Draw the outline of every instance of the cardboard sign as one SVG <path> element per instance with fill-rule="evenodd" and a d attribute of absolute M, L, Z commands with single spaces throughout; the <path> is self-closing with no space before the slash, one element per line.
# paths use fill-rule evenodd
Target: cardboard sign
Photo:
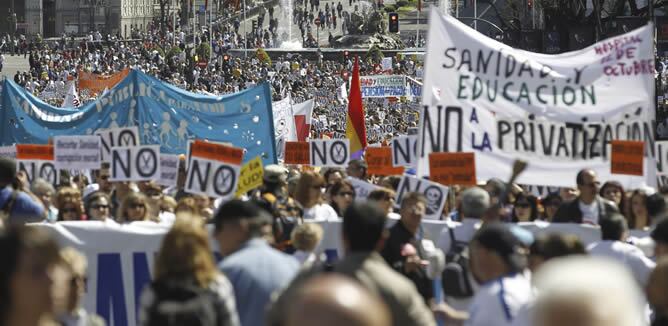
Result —
<path fill-rule="evenodd" d="M 101 165 L 101 138 L 97 135 L 92 136 L 58 136 L 54 137 L 54 154 L 55 156 L 54 163 L 57 169 L 71 169 L 76 170 L 99 169 Z"/>
<path fill-rule="evenodd" d="M 16 146 L 17 171 L 25 171 L 28 180 L 31 184 L 37 177 L 43 179 L 55 186 L 57 186 L 59 182 L 59 174 L 53 162 L 54 154 L 54 150 L 52 145 L 35 145 L 21 144 Z"/>
<path fill-rule="evenodd" d="M 135 125 L 134 127 L 117 128 L 113 128 L 98 130 L 93 134 L 100 136 L 102 148 L 101 157 L 103 162 L 111 162 L 111 149 L 114 147 L 123 147 L 136 146 L 140 145 L 140 141 L 138 129 Z"/>
<path fill-rule="evenodd" d="M 113 147 L 111 151 L 111 175 L 109 180 L 114 182 L 123 181 L 142 181 L 157 180 L 161 177 L 160 168 L 160 145 L 151 145 L 149 146 Z"/>
<path fill-rule="evenodd" d="M 375 190 L 381 188 L 381 187 L 353 177 L 348 177 L 345 179 L 352 184 L 355 191 L 355 200 L 358 201 L 362 200 L 366 200 L 369 194 L 370 193 Z"/>
<path fill-rule="evenodd" d="M 367 173 L 371 175 L 401 175 L 404 171 L 404 167 L 393 167 L 392 156 L 392 149 L 389 147 L 367 147 L 365 155 L 365 159 L 368 166 Z"/>
<path fill-rule="evenodd" d="M 310 163 L 313 166 L 328 167 L 347 167 L 350 157 L 350 147 L 348 139 L 330 139 L 328 140 L 310 140 Z"/>
<path fill-rule="evenodd" d="M 14 146 L 0 146 L 0 157 L 5 157 L 7 158 L 16 159 L 16 147 Z"/>
<path fill-rule="evenodd" d="M 418 140 L 417 136 L 414 135 L 410 136 L 401 136 L 393 138 L 391 144 L 392 162 L 393 166 L 415 167 L 414 166 L 417 162 L 416 158 L 417 141 Z"/>
<path fill-rule="evenodd" d="M 616 174 L 621 174 L 643 176 L 644 168 L 643 160 L 644 152 L 644 141 L 627 141 L 613 140 L 611 143 L 611 173 Z"/>
<path fill-rule="evenodd" d="M 168 187 L 176 186 L 178 177 L 179 155 L 164 154 L 160 154 L 160 177 L 158 180 L 158 184 Z"/>
<path fill-rule="evenodd" d="M 310 162 L 309 156 L 310 152 L 309 142 L 303 141 L 305 142 L 285 142 L 285 164 L 295 164 L 308 165 Z"/>
<path fill-rule="evenodd" d="M 454 153 L 437 152 L 429 154 L 429 159 L 431 175 L 429 179 L 444 185 L 470 185 L 474 186 L 477 185 L 475 163 L 475 157 L 473 153 Z"/>
<path fill-rule="evenodd" d="M 404 175 L 399 184 L 395 199 L 395 207 L 400 208 L 404 195 L 410 192 L 420 192 L 426 197 L 427 201 L 425 218 L 438 219 L 441 217 L 443 208 L 447 199 L 448 192 L 448 188 L 440 184 L 424 179 L 419 179 L 412 176 Z"/>
<path fill-rule="evenodd" d="M 234 196 L 237 188 L 240 170 L 240 166 L 243 156 L 243 149 L 218 144 L 195 141 L 190 148 L 190 154 L 191 154 L 185 188 L 187 192 L 205 195 L 212 197 L 225 199 Z"/>
<path fill-rule="evenodd" d="M 261 158 L 258 156 L 253 159 L 241 167 L 239 178 L 239 182 L 237 191 L 235 196 L 239 197 L 251 190 L 261 186 L 263 183 L 263 179 L 264 171 Z"/>

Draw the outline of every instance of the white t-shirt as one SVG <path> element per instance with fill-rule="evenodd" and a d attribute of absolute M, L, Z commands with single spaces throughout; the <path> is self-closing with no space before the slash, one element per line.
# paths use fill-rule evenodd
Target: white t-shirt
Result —
<path fill-rule="evenodd" d="M 303 217 L 305 220 L 324 221 L 338 221 L 338 215 L 334 209 L 330 205 L 326 204 L 319 204 L 309 208 L 305 208 L 304 211 Z"/>
<path fill-rule="evenodd" d="M 591 255 L 596 256 L 609 257 L 624 264 L 628 267 L 635 278 L 642 287 L 646 285 L 651 272 L 657 264 L 651 260 L 638 248 L 630 244 L 619 241 L 604 240 L 592 244 L 588 247 L 588 251 Z"/>
<path fill-rule="evenodd" d="M 578 201 L 579 208 L 582 213 L 582 219 L 583 223 L 588 224 L 598 225 L 599 211 L 598 202 L 594 200 L 591 204 L 586 204 L 581 201 Z"/>
<path fill-rule="evenodd" d="M 532 291 L 530 282 L 524 274 L 518 273 L 514 275 L 504 277 L 485 283 L 477 292 L 469 309 L 469 318 L 465 323 L 466 326 L 509 326 L 513 324 L 513 320 L 517 317 L 521 308 L 531 301 L 532 297 Z"/>

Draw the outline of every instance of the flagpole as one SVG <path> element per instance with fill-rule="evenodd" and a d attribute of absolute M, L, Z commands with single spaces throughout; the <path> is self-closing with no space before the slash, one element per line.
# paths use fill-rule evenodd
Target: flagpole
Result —
<path fill-rule="evenodd" d="M 421 8 L 418 8 L 416 30 L 416 47 L 419 47 L 420 42 L 419 44 L 420 26 L 420 16 Z M 420 1 L 422 0 L 417 0 Z"/>
<path fill-rule="evenodd" d="M 210 38 L 209 42 L 210 48 L 209 60 L 210 62 L 213 57 L 213 47 L 212 30 L 213 24 L 212 15 L 212 11 L 213 3 L 212 6 L 209 6 L 209 38 Z M 208 6 L 208 2 L 207 0 L 207 4 Z M 212 1 L 214 0 L 210 0 Z"/>
<path fill-rule="evenodd" d="M 474 20 L 474 28 L 477 32 L 477 17 L 478 19 L 477 10 L 477 0 L 473 0 L 474 11 L 474 15 L 475 19 Z"/>

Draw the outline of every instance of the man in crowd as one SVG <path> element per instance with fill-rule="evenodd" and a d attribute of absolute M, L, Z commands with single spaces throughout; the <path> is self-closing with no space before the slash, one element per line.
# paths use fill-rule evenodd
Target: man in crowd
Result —
<path fill-rule="evenodd" d="M 342 240 L 346 252 L 345 256 L 331 267 L 332 272 L 342 274 L 353 278 L 364 287 L 382 298 L 389 308 L 392 319 L 392 325 L 397 326 L 412 325 L 410 326 L 436 325 L 433 316 L 413 284 L 390 267 L 379 254 L 379 250 L 383 247 L 388 235 L 385 227 L 386 215 L 376 204 L 355 202 L 344 213 L 342 228 Z M 286 309 L 294 303 L 294 294 L 306 280 L 322 272 L 321 268 L 302 273 L 279 298 L 273 306 L 270 312 L 271 325 L 283 325 Z"/>
<path fill-rule="evenodd" d="M 655 256 L 657 259 L 661 257 L 668 257 L 668 218 L 664 218 L 659 222 L 651 233 L 651 237 L 655 244 L 654 251 Z"/>
<path fill-rule="evenodd" d="M 650 273 L 655 266 L 655 263 L 645 256 L 643 252 L 635 246 L 625 242 L 628 235 L 628 226 L 626 220 L 623 215 L 617 213 L 613 213 L 599 221 L 601 232 L 601 241 L 600 241 L 589 246 L 588 250 L 591 255 L 596 256 L 608 257 L 626 265 L 641 286 L 646 285 Z"/>
<path fill-rule="evenodd" d="M 575 200 L 561 204 L 553 219 L 554 223 L 581 223 L 597 225 L 600 219 L 618 211 L 618 209 L 615 204 L 599 196 L 599 191 L 600 183 L 596 174 L 592 169 L 584 169 L 579 172 L 576 177 L 577 186 L 580 194 Z"/>
<path fill-rule="evenodd" d="M 368 167 L 365 161 L 357 159 L 355 160 L 351 160 L 348 165 L 346 172 L 347 172 L 348 176 L 363 180 L 366 180 L 367 174 L 367 169 Z"/>
<path fill-rule="evenodd" d="M 231 200 L 220 207 L 215 217 L 215 236 L 218 241 L 220 252 L 224 258 L 220 264 L 220 269 L 228 277 L 234 288 L 237 308 L 242 326 L 265 326 L 264 313 L 273 292 L 286 286 L 298 272 L 299 264 L 295 258 L 280 252 L 270 247 L 266 240 L 262 239 L 264 228 L 271 223 L 271 216 L 252 202 L 237 200 Z"/>
<path fill-rule="evenodd" d="M 0 157 L 0 225 L 7 223 L 11 224 L 16 223 L 40 222 L 46 217 L 45 213 L 45 209 L 38 198 L 29 193 L 29 185 L 25 173 L 21 172 L 17 178 L 16 162 L 11 158 Z"/>
<path fill-rule="evenodd" d="M 81 306 L 81 302 L 86 290 L 87 268 L 87 260 L 81 253 L 70 247 L 60 249 L 61 263 L 66 270 L 68 277 L 66 281 L 64 294 L 65 298 L 65 304 L 64 311 L 60 312 L 58 319 L 63 326 L 77 326 L 81 325 L 92 326 L 100 326 L 105 325 L 104 320 L 99 316 L 93 313 L 86 312 Z"/>
<path fill-rule="evenodd" d="M 420 193 L 412 192 L 404 195 L 401 205 L 400 212 L 401 218 L 394 226 L 390 228 L 390 235 L 386 242 L 382 252 L 382 256 L 391 267 L 411 280 L 415 285 L 426 302 L 434 297 L 432 281 L 427 275 L 426 264 L 427 254 L 422 242 L 422 236 L 418 234 L 423 217 L 426 211 L 426 198 Z"/>

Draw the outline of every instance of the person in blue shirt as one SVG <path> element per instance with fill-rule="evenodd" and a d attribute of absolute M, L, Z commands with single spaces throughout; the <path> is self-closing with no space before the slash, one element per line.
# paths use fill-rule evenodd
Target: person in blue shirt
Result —
<path fill-rule="evenodd" d="M 231 200 L 220 207 L 214 218 L 215 230 L 215 236 L 219 245 L 220 252 L 223 257 L 219 267 L 233 285 L 236 300 L 237 308 L 242 326 L 265 326 L 265 315 L 272 293 L 287 286 L 296 275 L 300 267 L 298 261 L 293 257 L 272 248 L 262 237 L 265 233 L 264 229 L 271 226 L 272 218 L 268 213 L 252 202 L 237 200 Z"/>
<path fill-rule="evenodd" d="M 18 176 L 16 170 L 16 163 L 12 158 L 0 157 L 0 224 L 21 224 L 33 222 L 39 222 L 45 220 L 45 210 L 41 202 L 35 197 L 29 194 L 27 178 L 24 172 L 20 172 Z"/>

